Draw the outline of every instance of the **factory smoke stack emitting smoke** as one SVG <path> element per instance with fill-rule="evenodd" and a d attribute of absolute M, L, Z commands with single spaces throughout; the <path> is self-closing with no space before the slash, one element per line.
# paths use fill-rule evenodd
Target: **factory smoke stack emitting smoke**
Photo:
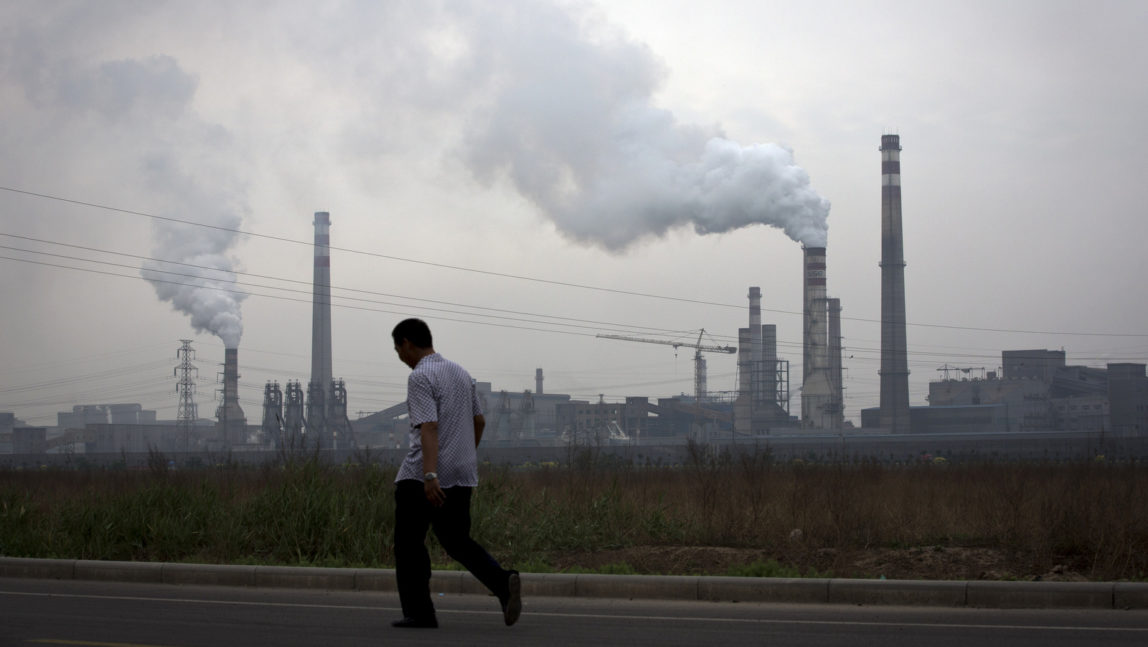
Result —
<path fill-rule="evenodd" d="M 225 355 L 221 404 L 216 412 L 217 422 L 217 440 L 225 445 L 240 444 L 246 442 L 246 420 L 245 415 L 238 402 L 238 350 L 234 348 L 226 348 Z"/>
<path fill-rule="evenodd" d="M 801 398 L 801 417 L 803 426 L 813 428 L 832 428 L 832 410 L 833 390 L 830 373 L 828 326 L 828 302 L 826 294 L 826 248 L 806 246 L 803 251 L 804 257 L 803 306 L 803 374 Z"/>

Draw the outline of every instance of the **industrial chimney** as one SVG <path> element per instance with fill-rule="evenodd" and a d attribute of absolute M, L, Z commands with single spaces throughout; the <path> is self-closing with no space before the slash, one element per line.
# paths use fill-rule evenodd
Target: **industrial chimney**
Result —
<path fill-rule="evenodd" d="M 828 298 L 827 302 L 828 322 L 828 363 L 827 367 L 831 389 L 830 407 L 828 411 L 831 415 L 829 428 L 835 430 L 841 429 L 844 423 L 843 382 L 841 321 L 841 307 L 839 298 Z"/>
<path fill-rule="evenodd" d="M 332 421 L 334 422 L 331 409 L 335 400 L 333 390 L 331 319 L 330 236 L 330 213 L 321 211 L 314 214 L 314 253 L 312 349 L 311 375 L 307 391 L 308 399 L 306 427 L 309 445 L 327 448 L 333 447 Z"/>
<path fill-rule="evenodd" d="M 803 346 L 803 380 L 801 401 L 802 427 L 827 428 L 829 410 L 831 406 L 832 390 L 829 377 L 826 282 L 826 249 L 822 247 L 804 247 L 805 273 L 804 277 Z"/>
<path fill-rule="evenodd" d="M 762 348 L 761 343 L 761 291 L 759 287 L 750 287 L 748 295 L 749 303 L 750 381 L 750 389 L 752 406 L 756 409 L 762 398 L 761 361 Z"/>
<path fill-rule="evenodd" d="M 906 317 L 900 175 L 899 154 L 902 149 L 899 143 L 899 135 L 883 135 L 881 139 L 882 179 L 882 251 L 881 262 L 882 284 L 880 399 L 880 425 L 890 433 L 908 433 L 910 429 L 906 326 Z"/>
<path fill-rule="evenodd" d="M 777 406 L 778 376 L 777 333 L 775 324 L 762 324 L 761 329 L 761 359 L 756 371 L 760 378 L 761 401 L 767 405 Z"/>
<path fill-rule="evenodd" d="M 237 356 L 238 352 L 236 348 L 225 348 L 225 355 L 222 396 L 221 403 L 216 413 L 217 421 L 216 427 L 218 440 L 226 446 L 246 443 L 246 422 L 245 415 L 238 403 L 238 363 Z"/>
<path fill-rule="evenodd" d="M 753 418 L 758 406 L 760 391 L 761 328 L 761 287 L 751 286 L 748 293 L 749 307 L 749 328 L 738 328 L 738 369 L 739 377 L 738 394 L 734 404 L 734 422 L 736 432 L 749 435 L 753 429 Z"/>
<path fill-rule="evenodd" d="M 543 394 L 543 381 L 544 381 L 542 368 L 536 368 L 535 379 L 536 387 L 535 392 L 538 396 Z"/>

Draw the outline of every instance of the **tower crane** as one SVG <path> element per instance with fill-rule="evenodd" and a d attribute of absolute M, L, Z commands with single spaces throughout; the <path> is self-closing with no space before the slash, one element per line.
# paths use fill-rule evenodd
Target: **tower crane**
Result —
<path fill-rule="evenodd" d="M 652 339 L 612 334 L 599 334 L 595 336 L 599 338 L 667 345 L 672 346 L 676 349 L 682 347 L 695 349 L 694 363 L 695 367 L 695 378 L 694 382 L 696 399 L 699 403 L 707 396 L 706 363 L 701 352 L 716 352 L 728 354 L 737 353 L 737 348 L 733 346 L 703 345 L 701 341 L 705 332 L 704 328 L 699 331 L 697 342 L 693 343 L 681 341 Z"/>

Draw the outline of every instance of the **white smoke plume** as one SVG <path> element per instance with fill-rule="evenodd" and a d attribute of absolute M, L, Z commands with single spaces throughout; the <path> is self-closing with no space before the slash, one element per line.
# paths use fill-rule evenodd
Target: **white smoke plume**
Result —
<path fill-rule="evenodd" d="M 149 188 L 174 200 L 164 215 L 193 222 L 208 222 L 216 226 L 211 228 L 161 221 L 154 227 L 155 238 L 154 257 L 173 263 L 146 261 L 141 271 L 143 277 L 151 282 L 159 298 L 172 304 L 175 309 L 189 316 L 192 327 L 198 332 L 208 332 L 221 338 L 226 348 L 237 348 L 243 333 L 241 303 L 248 294 L 235 284 L 236 260 L 229 255 L 238 235 L 232 231 L 240 226 L 245 207 L 240 196 L 228 199 L 236 190 L 230 190 L 225 178 L 217 177 L 210 186 L 202 186 L 196 179 L 177 168 L 173 160 L 157 155 L 148 160 L 146 167 Z"/>
<path fill-rule="evenodd" d="M 226 160 L 234 156 L 227 131 L 218 126 L 204 123 L 190 110 L 197 82 L 169 56 L 155 56 L 140 60 L 107 61 L 93 70 L 104 102 L 114 107 L 116 115 L 126 115 L 134 132 L 140 136 L 138 166 L 140 184 L 163 204 L 157 216 L 210 225 L 205 227 L 164 220 L 155 220 L 153 257 L 162 261 L 146 261 L 141 268 L 141 275 L 152 284 L 158 297 L 189 317 L 194 330 L 219 336 L 226 348 L 237 348 L 242 335 L 241 303 L 246 296 L 235 284 L 235 260 L 229 255 L 246 209 L 245 196 Z"/>
<path fill-rule="evenodd" d="M 617 252 L 642 239 L 660 236 L 673 228 L 690 225 L 699 234 L 719 233 L 759 223 L 781 229 L 791 238 L 808 246 L 826 245 L 829 202 L 812 189 L 808 174 L 796 165 L 791 151 L 774 144 L 741 145 L 726 138 L 719 128 L 680 124 L 672 114 L 652 106 L 652 96 L 663 74 L 649 50 L 619 34 L 586 31 L 573 14 L 534 5 L 529 21 L 509 11 L 481 24 L 475 50 L 491 52 L 495 83 L 492 101 L 472 123 L 464 157 L 475 176 L 488 184 L 503 174 L 569 237 Z M 492 34 L 507 35 L 501 42 L 493 42 Z M 528 25 L 530 29 L 504 33 Z"/>
<path fill-rule="evenodd" d="M 247 209 L 244 191 L 237 181 L 235 155 L 226 129 L 204 122 L 191 110 L 198 80 L 170 56 L 158 55 L 121 59 L 91 59 L 41 46 L 49 42 L 69 42 L 64 39 L 26 36 L 9 61 L 26 101 L 37 110 L 43 131 L 38 137 L 41 149 L 66 148 L 68 154 L 57 157 L 59 191 L 66 194 L 68 178 L 116 177 L 117 203 L 154 205 L 155 215 L 233 229 L 238 228 Z M 234 286 L 234 261 L 228 254 L 237 237 L 231 232 L 154 220 L 152 257 L 173 263 L 147 261 L 140 274 L 152 283 L 158 297 L 189 317 L 194 330 L 218 335 L 229 348 L 237 347 L 242 333 L 240 302 L 246 296 Z"/>

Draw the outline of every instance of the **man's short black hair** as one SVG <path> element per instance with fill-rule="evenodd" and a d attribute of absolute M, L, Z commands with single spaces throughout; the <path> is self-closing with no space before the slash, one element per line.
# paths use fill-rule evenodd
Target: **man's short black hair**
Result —
<path fill-rule="evenodd" d="M 392 331 L 392 337 L 396 347 L 401 345 L 404 339 L 409 340 L 414 347 L 422 349 L 433 347 L 433 341 L 431 332 L 428 325 L 420 319 L 414 318 L 410 318 L 400 322 Z"/>

